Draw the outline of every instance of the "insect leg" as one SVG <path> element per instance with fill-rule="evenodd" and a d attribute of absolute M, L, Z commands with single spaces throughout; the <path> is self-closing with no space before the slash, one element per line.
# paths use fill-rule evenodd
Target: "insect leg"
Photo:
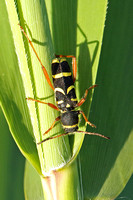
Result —
<path fill-rule="evenodd" d="M 72 58 L 72 62 L 73 74 L 73 82 L 75 82 L 76 78 L 77 70 L 77 66 L 76 57 L 72 55 L 55 55 L 55 56 L 60 58 L 64 57 L 68 58 Z"/>
<path fill-rule="evenodd" d="M 110 137 L 105 136 L 98 133 L 87 132 L 83 131 L 76 131 L 72 133 L 66 133 L 59 135 L 58 135 L 51 137 L 45 139 L 38 143 L 36 144 L 42 144 L 42 143 L 52 139 L 59 138 L 59 137 L 73 134 L 78 133 L 82 133 L 90 135 L 95 135 L 106 139 L 110 139 Z"/>
<path fill-rule="evenodd" d="M 85 101 L 87 97 L 88 93 L 88 91 L 98 86 L 98 84 L 97 86 L 96 84 L 92 86 L 87 89 L 86 90 L 84 94 L 83 98 L 81 98 L 81 99 L 77 104 L 75 107 L 80 107 Z"/>
<path fill-rule="evenodd" d="M 31 41 L 27 35 L 22 27 L 18 24 L 20 26 L 21 30 L 24 34 L 27 39 L 28 39 L 29 43 L 31 46 L 36 56 L 42 67 L 43 72 L 46 79 L 48 83 L 52 89 L 53 91 L 54 89 L 54 88 L 51 82 L 48 74 L 46 70 L 39 57 Z"/>
<path fill-rule="evenodd" d="M 54 121 L 50 128 L 46 131 L 43 135 L 47 134 L 54 126 L 56 122 L 60 120 L 61 117 L 59 115 Z"/>
<path fill-rule="evenodd" d="M 65 133 L 63 134 L 62 134 L 50 137 L 45 139 L 38 143 L 36 144 L 42 144 L 42 143 L 52 139 L 59 138 L 59 137 L 69 135 L 71 133 Z"/>
<path fill-rule="evenodd" d="M 29 100 L 34 101 L 40 103 L 45 104 L 49 106 L 54 109 L 59 111 L 59 110 L 55 105 L 51 103 L 47 103 L 42 101 L 31 98 L 26 98 L 26 100 Z"/>
<path fill-rule="evenodd" d="M 82 114 L 87 124 L 88 124 L 92 127 L 95 127 L 96 129 L 96 126 L 90 122 L 88 120 L 83 111 L 79 110 L 79 114 Z"/>
<path fill-rule="evenodd" d="M 94 135 L 105 138 L 106 139 L 110 139 L 110 137 L 105 136 L 98 133 L 87 132 L 83 131 L 77 131 L 74 133 L 78 132 L 76 133 L 82 133 L 90 135 Z"/>

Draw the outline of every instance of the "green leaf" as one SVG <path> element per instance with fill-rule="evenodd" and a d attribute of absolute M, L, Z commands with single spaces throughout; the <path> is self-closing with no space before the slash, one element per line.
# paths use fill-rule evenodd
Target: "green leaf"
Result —
<path fill-rule="evenodd" d="M 133 2 L 127 0 L 122 6 L 121 1 L 110 1 L 108 6 L 108 12 L 105 27 L 105 32 L 104 34 L 102 52 L 98 71 L 97 82 L 100 85 L 94 95 L 91 110 L 90 120 L 97 125 L 97 132 L 98 132 L 111 137 L 110 142 L 99 138 L 89 137 L 86 136 L 80 155 L 81 169 L 85 199 L 93 199 L 98 200 L 115 199 L 124 188 L 132 174 L 133 170 L 133 98 L 133 69 L 132 65 L 133 61 L 132 52 L 133 46 L 133 42 L 132 38 L 133 32 L 132 20 L 133 16 L 132 10 Z M 93 130 L 89 128 L 88 131 Z"/>
<path fill-rule="evenodd" d="M 20 31 L 18 25 L 18 17 L 16 11 L 15 6 L 13 1 L 6 1 L 6 5 L 2 0 L 0 8 L 0 39 L 1 37 L 0 44 L 0 52 L 1 56 L 0 63 L 0 100 L 2 108 L 8 122 L 10 130 L 17 144 L 21 151 L 28 160 L 33 164 L 37 171 L 41 173 L 37 149 L 34 141 L 32 127 L 30 119 L 28 110 L 25 99 L 25 92 L 22 80 L 21 74 L 19 70 L 19 65 L 27 66 L 26 61 L 25 52 L 24 54 L 24 49 L 19 47 L 24 44 L 23 43 Z M 25 70 L 25 75 L 27 72 Z"/>
<path fill-rule="evenodd" d="M 48 12 L 49 21 L 56 54 L 71 55 L 75 55 L 77 59 L 77 66 L 78 64 L 77 70 L 76 89 L 76 93 L 79 101 L 84 94 L 86 89 L 95 84 L 101 47 L 105 20 L 106 14 L 107 1 L 101 1 L 98 4 L 97 1 L 92 1 L 88 2 L 87 0 L 77 2 L 76 0 L 72 1 L 71 0 L 65 1 L 57 0 L 56 2 L 52 1 L 46 0 L 46 4 Z M 71 145 L 73 160 L 78 154 L 80 150 L 84 138 L 84 134 L 75 134 L 74 137 L 70 137 L 69 141 Z M 90 92 L 87 100 L 82 107 L 82 109 L 88 117 L 92 98 L 92 92 Z M 86 128 L 84 119 L 80 118 L 81 123 L 79 124 L 80 130 L 84 131 Z"/>
<path fill-rule="evenodd" d="M 28 2 L 21 1 L 20 7 L 18 4 L 18 12 L 21 13 L 21 9 L 23 11 L 20 16 L 21 26 L 25 22 L 24 26 L 26 27 L 26 32 L 33 42 L 33 44 L 38 55 L 43 64 L 44 64 L 49 75 L 51 78 L 51 61 L 53 57 L 54 53 L 52 45 L 51 37 L 49 29 L 48 22 L 47 14 L 44 1 Z M 49 86 L 44 75 L 42 71 L 41 66 L 32 48 L 30 47 L 28 41 L 23 34 L 25 42 L 25 50 L 28 55 L 28 66 L 30 74 L 29 75 L 26 79 L 23 76 L 23 81 L 25 88 L 32 87 L 33 93 L 31 94 L 28 89 L 26 93 L 26 97 L 31 97 L 37 99 L 42 99 L 46 102 L 54 103 L 54 97 L 53 92 Z M 52 170 L 61 167 L 66 164 L 67 160 L 69 160 L 71 156 L 70 151 L 69 142 L 67 137 L 65 138 L 59 138 L 58 140 L 54 140 L 50 142 L 43 143 L 42 145 L 37 145 L 38 154 L 39 156 L 42 174 L 48 174 Z M 33 101 L 28 101 L 28 104 L 34 132 L 35 139 L 36 143 L 42 141 L 42 134 L 50 127 L 52 123 L 59 114 L 59 113 L 46 105 L 34 103 Z M 50 131 L 50 134 L 56 134 L 61 131 L 61 127 L 59 123 L 54 129 Z M 26 83 L 28 77 L 32 81 L 28 86 Z M 45 137 L 49 137 L 48 133 Z"/>
<path fill-rule="evenodd" d="M 133 199 L 132 187 L 133 185 L 133 174 L 130 179 L 126 185 L 124 189 L 116 199 L 116 200 L 120 200 L 119 199 L 124 197 L 125 198 L 129 199 Z"/>
<path fill-rule="evenodd" d="M 36 170 L 32 167 L 28 161 L 27 160 L 25 167 L 24 185 L 25 196 L 25 200 L 36 199 L 34 200 L 39 199 L 43 200 L 44 198 L 43 190 L 42 188 L 41 179 L 39 175 Z"/>
<path fill-rule="evenodd" d="M 15 200 L 19 199 L 20 200 L 24 200 L 23 181 L 24 170 L 24 166 L 25 160 L 21 153 L 17 147 L 12 137 L 11 137 L 9 129 L 5 118 L 2 112 L 1 107 L 0 109 L 0 199 L 4 200 L 11 199 Z M 8 187 L 8 191 L 7 193 L 7 189 Z"/>

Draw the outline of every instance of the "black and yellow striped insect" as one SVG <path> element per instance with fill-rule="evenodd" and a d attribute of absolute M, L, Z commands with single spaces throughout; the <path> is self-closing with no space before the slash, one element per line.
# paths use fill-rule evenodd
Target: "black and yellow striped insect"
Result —
<path fill-rule="evenodd" d="M 85 101 L 89 90 L 97 86 L 98 85 L 94 85 L 86 89 L 85 93 L 83 97 L 78 103 L 75 91 L 74 83 L 76 79 L 77 66 L 76 61 L 76 57 L 69 55 L 56 55 L 56 57 L 52 62 L 52 70 L 53 86 L 50 80 L 49 76 L 46 70 L 38 56 L 34 48 L 32 43 L 26 34 L 21 26 L 20 27 L 21 29 L 28 40 L 41 65 L 42 69 L 47 81 L 50 86 L 54 91 L 55 95 L 56 107 L 54 104 L 43 102 L 42 101 L 30 98 L 27 98 L 27 100 L 31 100 L 40 103 L 46 104 L 54 109 L 59 111 L 61 112 L 60 116 L 57 117 L 51 126 L 44 134 L 47 134 L 54 126 L 56 122 L 60 120 L 64 130 L 65 130 L 65 133 L 60 135 L 52 136 L 45 139 L 38 143 L 39 144 L 40 144 L 48 140 L 63 136 L 63 135 L 67 135 L 71 133 L 82 133 L 91 135 L 95 135 L 108 139 L 110 138 L 98 133 L 94 133 L 82 131 L 78 131 L 79 115 L 80 114 L 82 114 L 84 118 L 87 123 L 88 124 L 93 127 L 97 127 L 96 126 L 88 121 L 83 111 L 79 110 L 75 110 L 76 107 L 80 107 Z M 69 65 L 65 58 L 72 58 L 73 76 L 72 78 L 72 74 Z"/>

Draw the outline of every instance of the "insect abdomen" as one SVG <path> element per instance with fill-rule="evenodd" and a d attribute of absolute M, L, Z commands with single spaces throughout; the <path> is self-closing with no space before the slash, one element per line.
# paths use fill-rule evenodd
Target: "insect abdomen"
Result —
<path fill-rule="evenodd" d="M 64 129 L 66 133 L 71 132 L 73 132 L 77 130 L 78 128 L 78 121 L 79 121 L 78 117 L 79 111 L 68 111 L 70 112 L 65 112 L 61 114 L 61 120 L 63 128 Z"/>

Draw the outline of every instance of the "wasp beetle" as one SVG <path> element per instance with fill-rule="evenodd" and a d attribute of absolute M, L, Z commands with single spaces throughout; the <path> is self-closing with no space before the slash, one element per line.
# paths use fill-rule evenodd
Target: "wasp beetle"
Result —
<path fill-rule="evenodd" d="M 46 70 L 37 54 L 31 41 L 21 26 L 20 27 L 21 29 L 28 40 L 42 67 L 43 72 L 48 83 L 54 92 L 55 96 L 56 106 L 53 104 L 30 98 L 25 98 L 28 100 L 37 101 L 35 102 L 46 104 L 56 110 L 60 111 L 60 116 L 57 117 L 51 126 L 44 134 L 47 134 L 54 126 L 56 122 L 60 120 L 64 130 L 65 130 L 65 133 L 60 135 L 52 136 L 43 140 L 37 144 L 40 144 L 48 140 L 63 136 L 63 135 L 67 135 L 71 133 L 82 133 L 91 135 L 95 135 L 108 139 L 110 138 L 98 133 L 94 133 L 82 131 L 78 131 L 78 129 L 79 117 L 78 119 L 79 114 L 82 114 L 87 124 L 88 124 L 93 127 L 97 127 L 95 125 L 88 121 L 88 120 L 83 111 L 79 110 L 75 110 L 75 108 L 80 107 L 85 101 L 89 90 L 94 88 L 98 85 L 94 85 L 86 89 L 85 93 L 83 97 L 78 103 L 75 91 L 74 83 L 76 79 L 77 66 L 76 62 L 76 58 L 75 56 L 67 55 L 55 55 L 56 57 L 52 62 L 52 70 L 53 86 L 50 80 L 49 76 Z M 68 63 L 65 58 L 72 58 L 73 76 L 73 77 Z"/>

